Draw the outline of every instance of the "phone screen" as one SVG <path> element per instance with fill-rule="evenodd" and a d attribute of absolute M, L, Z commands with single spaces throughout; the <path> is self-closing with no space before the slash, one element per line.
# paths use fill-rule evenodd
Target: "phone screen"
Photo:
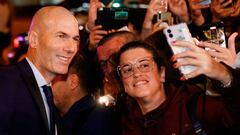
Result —
<path fill-rule="evenodd" d="M 116 30 L 128 25 L 128 16 L 129 14 L 128 9 L 120 8 L 115 9 L 111 8 L 99 8 L 97 12 L 97 18 L 95 22 L 96 25 L 102 25 L 103 28 L 102 29 L 106 30 L 110 30 L 114 29 Z"/>
<path fill-rule="evenodd" d="M 128 20 L 128 12 L 126 11 L 121 10 L 123 11 L 116 11 L 114 14 L 114 19 L 117 20 Z"/>
<path fill-rule="evenodd" d="M 226 43 L 225 36 L 224 27 L 222 23 L 217 23 L 215 24 L 206 26 L 203 31 L 203 33 L 205 37 L 206 41 L 208 41 L 208 42 L 216 44 L 222 47 L 225 47 L 226 49 Z"/>
<path fill-rule="evenodd" d="M 152 23 L 154 24 L 160 20 L 162 20 L 162 22 L 167 22 L 165 23 L 170 24 L 171 20 L 171 12 L 162 12 L 164 13 L 159 13 L 154 15 L 153 18 Z"/>

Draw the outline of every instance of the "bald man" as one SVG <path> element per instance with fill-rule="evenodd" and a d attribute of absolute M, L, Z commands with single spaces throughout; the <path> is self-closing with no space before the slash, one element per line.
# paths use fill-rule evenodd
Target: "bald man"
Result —
<path fill-rule="evenodd" d="M 48 99 L 45 95 L 45 90 L 44 86 L 50 86 L 53 79 L 57 74 L 63 74 L 67 73 L 69 64 L 79 48 L 79 34 L 77 21 L 71 13 L 66 8 L 55 6 L 41 8 L 34 16 L 29 31 L 29 48 L 25 59 L 17 64 L 13 66 L 4 67 L 0 68 L 0 135 L 61 135 L 61 132 L 57 122 L 54 122 L 53 133 L 50 126 L 51 120 L 51 108 Z M 46 90 L 51 92 L 51 89 Z"/>

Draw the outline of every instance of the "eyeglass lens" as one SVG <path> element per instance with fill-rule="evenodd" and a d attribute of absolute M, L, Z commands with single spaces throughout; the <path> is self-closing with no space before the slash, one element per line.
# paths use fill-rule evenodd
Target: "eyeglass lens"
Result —
<path fill-rule="evenodd" d="M 142 59 L 133 64 L 131 63 L 126 64 L 122 66 L 120 66 L 118 70 L 120 70 L 121 75 L 123 78 L 127 78 L 133 75 L 134 71 L 134 67 L 136 66 L 140 72 L 144 73 L 145 72 L 149 72 L 152 68 L 152 61 L 149 59 Z"/>

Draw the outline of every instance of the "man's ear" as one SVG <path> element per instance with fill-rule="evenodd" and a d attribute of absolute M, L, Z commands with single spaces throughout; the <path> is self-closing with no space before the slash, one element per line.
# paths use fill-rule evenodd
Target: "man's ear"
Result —
<path fill-rule="evenodd" d="M 163 82 L 165 82 L 165 67 L 163 66 L 161 66 L 160 73 L 160 77 L 161 77 L 160 81 Z"/>
<path fill-rule="evenodd" d="M 75 74 L 70 74 L 68 78 L 70 82 L 70 87 L 72 90 L 79 86 L 80 85 L 80 81 L 77 75 Z"/>
<path fill-rule="evenodd" d="M 29 46 L 33 48 L 36 48 L 39 42 L 38 41 L 38 33 L 34 31 L 32 31 L 28 33 Z"/>

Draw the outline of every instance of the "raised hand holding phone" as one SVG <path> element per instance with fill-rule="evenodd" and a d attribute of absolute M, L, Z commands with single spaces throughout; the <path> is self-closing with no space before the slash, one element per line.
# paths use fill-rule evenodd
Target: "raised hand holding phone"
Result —
<path fill-rule="evenodd" d="M 190 49 L 188 47 L 176 46 L 173 44 L 177 41 L 182 41 L 191 42 L 189 43 L 194 44 L 194 42 L 187 26 L 186 23 L 181 23 L 179 24 L 170 26 L 163 31 L 167 39 L 168 43 L 170 46 L 173 52 L 173 54 L 176 54 L 184 52 L 188 50 Z M 183 75 L 187 74 L 195 70 L 195 67 L 191 65 L 183 65 L 185 66 L 180 66 L 179 69 Z M 180 61 L 184 58 L 180 58 L 176 60 L 179 61 Z"/>
<path fill-rule="evenodd" d="M 204 75 L 210 78 L 221 81 L 224 85 L 229 83 L 229 80 L 231 80 L 231 76 L 224 65 L 218 62 L 209 55 L 207 51 L 197 45 L 190 43 L 192 42 L 181 41 L 177 41 L 172 45 L 175 46 L 189 48 L 188 50 L 174 55 L 171 59 L 171 61 L 176 61 L 176 63 L 174 63 L 174 68 L 179 68 L 184 66 L 188 66 L 190 65 L 195 67 L 195 69 L 186 74 L 182 74 L 184 75 L 179 79 L 183 80 L 187 80 L 191 78 L 193 78 L 199 75 Z M 198 43 L 201 44 L 201 43 L 202 42 Z M 181 60 L 181 61 L 179 60 L 180 58 Z"/>
<path fill-rule="evenodd" d="M 89 32 L 93 29 L 95 25 L 95 21 L 97 18 L 97 12 L 98 8 L 105 6 L 98 0 L 90 0 L 90 2 L 88 14 L 88 20 L 86 24 L 86 28 Z"/>

